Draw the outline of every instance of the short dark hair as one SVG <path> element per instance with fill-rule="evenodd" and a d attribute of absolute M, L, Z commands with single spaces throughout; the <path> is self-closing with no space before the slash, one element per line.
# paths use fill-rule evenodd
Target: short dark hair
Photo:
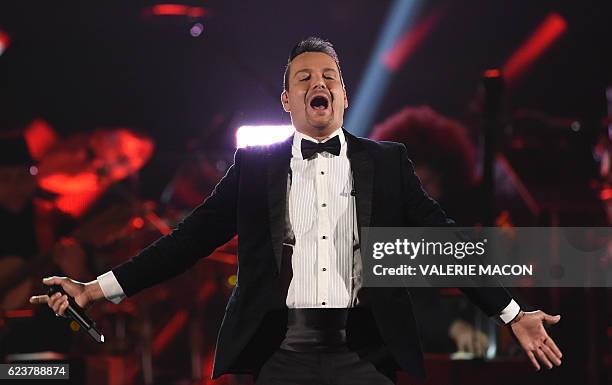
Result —
<path fill-rule="evenodd" d="M 332 43 L 319 37 L 311 36 L 301 41 L 294 46 L 291 51 L 285 68 L 284 74 L 283 89 L 288 90 L 290 66 L 293 59 L 303 53 L 308 52 L 320 52 L 328 55 L 334 60 L 338 68 L 340 79 L 343 85 L 344 85 L 340 68 L 339 59 Z"/>

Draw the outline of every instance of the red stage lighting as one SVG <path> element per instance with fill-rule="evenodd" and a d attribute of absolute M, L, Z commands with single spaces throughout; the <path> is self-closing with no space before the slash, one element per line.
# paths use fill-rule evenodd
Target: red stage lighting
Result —
<path fill-rule="evenodd" d="M 8 310 L 4 312 L 4 317 L 8 319 L 9 318 L 29 318 L 33 317 L 34 313 L 33 310 L 29 309 L 20 309 L 18 310 Z"/>
<path fill-rule="evenodd" d="M 194 18 L 203 17 L 207 13 L 204 7 L 196 6 L 192 6 L 181 4 L 158 4 L 151 7 L 145 12 L 154 16 L 184 16 Z"/>
<path fill-rule="evenodd" d="M 10 39 L 9 35 L 5 32 L 1 30 L 0 31 L 0 56 L 7 49 L 10 43 Z"/>
<path fill-rule="evenodd" d="M 49 150 L 57 143 L 58 138 L 54 129 L 45 121 L 41 119 L 34 119 L 24 131 L 24 135 L 28 148 L 33 159 L 40 161 L 47 152 Z"/>
<path fill-rule="evenodd" d="M 382 61 L 385 67 L 390 71 L 395 72 L 402 68 L 403 66 L 418 47 L 431 32 L 438 23 L 443 13 L 442 9 L 440 8 L 430 14 L 409 30 L 386 52 L 382 55 Z"/>
<path fill-rule="evenodd" d="M 180 310 L 173 315 L 173 316 L 163 328 L 157 335 L 154 339 L 152 346 L 152 353 L 154 357 L 157 357 L 167 346 L 173 339 L 178 332 L 184 327 L 187 322 L 188 318 L 188 312 L 185 310 Z"/>
<path fill-rule="evenodd" d="M 501 77 L 501 71 L 498 69 L 489 69 L 485 71 L 483 75 L 486 78 L 497 78 Z"/>
<path fill-rule="evenodd" d="M 143 218 L 139 217 L 134 217 L 131 222 L 132 227 L 136 229 L 142 229 L 144 225 L 144 221 Z"/>
<path fill-rule="evenodd" d="M 600 193 L 600 199 L 603 201 L 611 200 L 612 198 L 612 188 L 604 188 Z"/>
<path fill-rule="evenodd" d="M 539 57 L 557 40 L 560 38 L 567 28 L 567 22 L 562 16 L 555 12 L 549 14 L 530 36 L 512 55 L 508 60 L 503 67 L 504 78 L 507 84 L 511 85 L 527 71 L 535 61 Z"/>

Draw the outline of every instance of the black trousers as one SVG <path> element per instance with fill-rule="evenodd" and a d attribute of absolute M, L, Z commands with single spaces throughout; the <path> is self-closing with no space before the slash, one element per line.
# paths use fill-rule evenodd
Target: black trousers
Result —
<path fill-rule="evenodd" d="M 393 368 L 377 367 L 372 363 L 361 358 L 357 353 L 346 348 L 342 351 L 330 352 L 296 352 L 279 348 L 264 364 L 256 377 L 256 385 L 394 385 L 396 380 L 396 374 Z"/>
<path fill-rule="evenodd" d="M 346 337 L 346 326 L 349 313 L 356 317 L 365 313 L 363 309 L 355 308 L 315 309 L 290 309 L 287 314 L 287 332 L 278 349 L 266 360 L 256 376 L 256 385 L 263 385 L 393 385 L 395 381 L 395 367 L 383 346 L 363 348 L 358 351 L 349 348 Z"/>

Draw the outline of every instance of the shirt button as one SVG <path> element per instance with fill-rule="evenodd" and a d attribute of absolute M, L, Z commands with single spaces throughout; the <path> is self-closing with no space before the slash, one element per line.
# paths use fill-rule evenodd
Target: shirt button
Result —
<path fill-rule="evenodd" d="M 326 203 L 324 203 L 320 206 L 325 207 L 327 206 Z"/>
<path fill-rule="evenodd" d="M 326 306 L 326 302 L 322 302 L 323 307 L 325 304 Z"/>
<path fill-rule="evenodd" d="M 323 240 L 327 239 L 327 238 L 324 234 L 322 237 Z"/>
<path fill-rule="evenodd" d="M 327 270 L 324 266 L 322 269 L 322 271 L 326 271 Z"/>
<path fill-rule="evenodd" d="M 321 171 L 320 174 L 323 175 L 326 173 L 323 171 Z"/>

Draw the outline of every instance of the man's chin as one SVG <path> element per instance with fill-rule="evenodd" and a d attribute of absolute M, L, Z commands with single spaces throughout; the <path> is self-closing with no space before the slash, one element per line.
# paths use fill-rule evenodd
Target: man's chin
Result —
<path fill-rule="evenodd" d="M 324 131 L 328 129 L 333 126 L 333 117 L 325 117 L 325 119 L 308 119 L 308 122 L 311 127 L 315 129 L 320 131 Z"/>

